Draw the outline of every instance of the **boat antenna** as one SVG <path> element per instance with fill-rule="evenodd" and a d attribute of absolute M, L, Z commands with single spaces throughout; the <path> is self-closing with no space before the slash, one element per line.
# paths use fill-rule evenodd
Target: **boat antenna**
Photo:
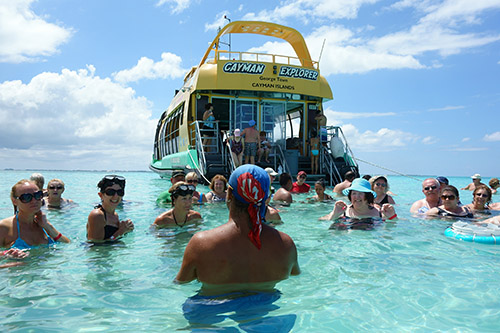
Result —
<path fill-rule="evenodd" d="M 319 62 L 320 62 L 324 47 L 326 40 L 327 39 L 324 39 L 323 44 L 321 49 L 320 54 L 318 61 L 318 70 L 319 68 Z"/>
<path fill-rule="evenodd" d="M 225 45 L 228 46 L 229 58 L 231 57 L 231 34 L 228 34 L 228 42 L 224 42 L 219 39 L 219 44 Z M 231 23 L 231 19 L 226 16 L 228 15 L 224 15 L 224 19 Z M 219 33 L 221 29 L 222 30 L 221 26 L 220 28 L 219 26 Z"/>

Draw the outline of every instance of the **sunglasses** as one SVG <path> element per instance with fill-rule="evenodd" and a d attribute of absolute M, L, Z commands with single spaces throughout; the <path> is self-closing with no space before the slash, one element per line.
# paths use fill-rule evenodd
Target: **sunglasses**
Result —
<path fill-rule="evenodd" d="M 385 187 L 388 185 L 385 183 L 375 183 L 376 186 Z"/>
<path fill-rule="evenodd" d="M 299 176 L 299 179 L 305 179 L 308 177 L 304 176 Z"/>
<path fill-rule="evenodd" d="M 190 183 L 198 183 L 198 180 L 196 179 L 191 179 L 193 180 L 188 180 L 185 182 Z"/>
<path fill-rule="evenodd" d="M 113 175 L 105 175 L 103 179 L 109 180 L 111 181 L 116 180 L 120 181 L 124 181 L 126 180 L 123 176 Z"/>
<path fill-rule="evenodd" d="M 115 190 L 110 188 L 111 189 L 107 189 L 103 192 L 108 196 L 114 196 L 116 193 L 119 196 L 123 197 L 125 193 L 124 190 L 124 189 Z"/>
<path fill-rule="evenodd" d="M 437 186 L 433 185 L 434 186 L 429 186 L 424 188 L 424 190 L 428 191 L 437 189 Z"/>
<path fill-rule="evenodd" d="M 52 185 L 47 188 L 51 190 L 57 189 L 60 190 L 64 188 L 62 185 L 58 185 L 56 186 Z"/>
<path fill-rule="evenodd" d="M 41 200 L 43 197 L 43 192 L 41 191 L 36 191 L 38 192 L 30 193 L 25 193 L 17 197 L 15 197 L 15 199 L 19 199 L 22 203 L 28 203 L 32 201 L 34 197 L 35 200 Z"/>
<path fill-rule="evenodd" d="M 455 200 L 456 196 L 454 195 L 441 195 L 441 198 L 444 200 Z"/>
<path fill-rule="evenodd" d="M 480 197 L 487 198 L 488 196 L 488 194 L 484 193 L 476 193 L 475 196 Z"/>
<path fill-rule="evenodd" d="M 196 188 L 192 185 L 181 185 L 171 194 L 174 196 L 182 196 L 191 195 L 194 193 L 195 189 Z"/>

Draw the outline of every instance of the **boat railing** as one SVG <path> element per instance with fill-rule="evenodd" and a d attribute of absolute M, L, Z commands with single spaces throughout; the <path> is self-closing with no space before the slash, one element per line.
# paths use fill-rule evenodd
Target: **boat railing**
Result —
<path fill-rule="evenodd" d="M 323 145 L 328 147 L 329 152 L 326 152 L 322 155 L 325 155 L 324 163 L 325 167 L 329 165 L 329 158 L 331 161 L 333 166 L 336 170 L 335 175 L 341 182 L 344 175 L 341 173 L 345 173 L 347 169 L 358 173 L 358 166 L 352 151 L 349 146 L 340 126 L 322 126 L 320 130 L 320 135 Z M 336 161 L 340 159 L 342 162 L 343 166 L 340 171 L 337 168 Z"/>
<path fill-rule="evenodd" d="M 235 163 L 233 155 L 231 152 L 231 149 L 229 137 L 227 135 L 227 140 L 225 140 L 225 147 L 224 151 L 227 151 L 226 156 L 224 159 L 225 162 L 226 160 L 226 167 L 230 176 L 235 169 Z"/>
<path fill-rule="evenodd" d="M 338 169 L 331 153 L 327 146 L 321 146 L 320 159 L 320 172 L 325 174 L 324 170 L 329 176 L 330 174 L 329 181 L 329 185 L 332 186 L 342 181 L 342 177 Z"/>
<path fill-rule="evenodd" d="M 304 62 L 311 63 L 314 69 L 319 69 L 319 62 L 307 59 L 303 59 L 296 57 L 283 55 L 279 55 L 264 53 L 251 52 L 243 51 L 245 52 L 222 50 L 214 50 L 213 58 L 207 58 L 206 63 L 214 63 L 219 60 L 227 60 L 250 61 L 260 62 L 275 63 L 284 64 L 296 66 L 303 66 L 300 64 Z"/>
<path fill-rule="evenodd" d="M 275 164 L 274 166 L 275 170 L 280 168 L 278 167 L 281 166 L 283 170 L 281 171 L 284 172 L 291 174 L 290 169 L 287 163 L 285 155 L 281 145 L 280 144 L 276 144 L 275 147 L 278 159 L 280 160 L 278 161 L 277 162 L 275 158 Z"/>
<path fill-rule="evenodd" d="M 194 133 L 191 133 L 191 137 L 196 139 L 195 140 L 195 147 L 197 152 L 200 172 L 205 175 L 206 169 L 206 160 L 205 158 L 201 132 L 200 125 L 198 121 L 193 122 L 195 123 L 190 124 L 192 125 L 194 124 L 194 130 L 193 128 Z"/>

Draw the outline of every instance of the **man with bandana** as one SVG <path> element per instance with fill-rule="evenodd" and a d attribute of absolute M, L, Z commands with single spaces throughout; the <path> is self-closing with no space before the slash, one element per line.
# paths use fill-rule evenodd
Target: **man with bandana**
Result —
<path fill-rule="evenodd" d="M 201 292 L 207 295 L 249 290 L 258 291 L 272 291 L 277 282 L 287 278 L 291 275 L 301 274 L 297 259 L 297 250 L 291 237 L 263 223 L 266 210 L 265 201 L 269 195 L 270 179 L 266 171 L 258 166 L 248 164 L 239 167 L 232 174 L 230 178 L 226 201 L 229 208 L 229 222 L 214 229 L 196 233 L 191 239 L 186 247 L 181 268 L 175 280 L 180 283 L 185 283 L 196 279 L 203 284 Z"/>

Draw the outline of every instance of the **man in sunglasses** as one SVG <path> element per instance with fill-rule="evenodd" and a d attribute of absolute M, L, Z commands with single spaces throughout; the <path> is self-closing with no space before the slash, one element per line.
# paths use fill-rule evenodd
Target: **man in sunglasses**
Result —
<path fill-rule="evenodd" d="M 414 202 L 409 211 L 413 214 L 417 214 L 417 213 L 421 214 L 425 213 L 430 209 L 441 205 L 440 190 L 440 185 L 439 181 L 434 178 L 428 178 L 423 181 L 422 186 L 422 191 L 426 198 Z"/>
<path fill-rule="evenodd" d="M 173 201 L 171 199 L 171 194 L 168 189 L 159 195 L 156 201 L 157 205 L 162 206 Z M 176 183 L 181 181 L 185 181 L 185 172 L 182 170 L 175 170 L 172 172 L 172 176 L 170 179 L 172 186 Z"/>

